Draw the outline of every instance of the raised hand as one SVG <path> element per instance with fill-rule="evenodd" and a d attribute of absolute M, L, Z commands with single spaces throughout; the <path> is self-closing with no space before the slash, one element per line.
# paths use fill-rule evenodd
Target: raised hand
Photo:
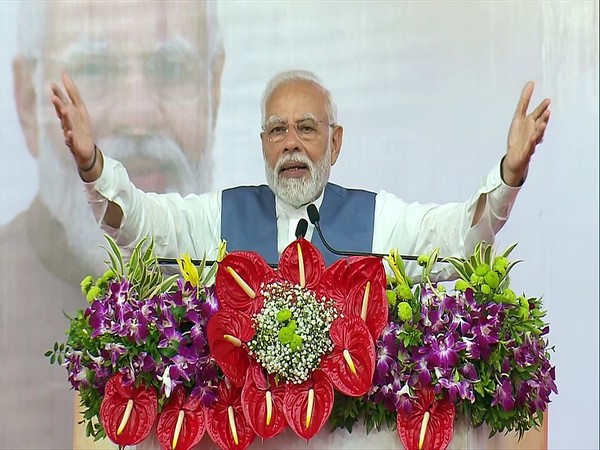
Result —
<path fill-rule="evenodd" d="M 530 160 L 538 144 L 542 141 L 550 116 L 550 111 L 548 108 L 550 104 L 550 99 L 544 99 L 534 110 L 531 114 L 527 115 L 527 111 L 534 87 L 533 82 L 529 81 L 525 86 L 522 92 L 508 133 L 507 152 L 503 162 L 502 168 L 504 181 L 509 185 L 518 186 L 527 174 Z"/>
<path fill-rule="evenodd" d="M 51 89 L 51 95 L 50 99 L 55 108 L 57 115 L 60 120 L 64 135 L 65 143 L 71 152 L 79 169 L 86 171 L 93 166 L 97 156 L 93 138 L 91 124 L 88 112 L 77 88 L 75 84 L 68 74 L 63 73 L 61 77 L 66 93 L 56 84 L 52 82 Z"/>

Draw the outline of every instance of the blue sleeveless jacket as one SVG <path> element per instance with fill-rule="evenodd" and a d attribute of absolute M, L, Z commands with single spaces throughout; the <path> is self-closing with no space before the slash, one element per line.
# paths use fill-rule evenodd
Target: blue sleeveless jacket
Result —
<path fill-rule="evenodd" d="M 278 258 L 275 196 L 268 186 L 242 186 L 222 191 L 221 239 L 227 239 L 227 251 L 243 250 L 259 252 L 267 262 L 277 264 Z M 320 209 L 320 226 L 327 242 L 336 250 L 372 252 L 375 205 L 375 193 L 361 190 L 343 188 L 334 184 L 328 183 L 325 188 L 324 196 Z M 327 250 L 314 230 L 312 242 L 321 252 L 328 266 L 340 258 Z"/>

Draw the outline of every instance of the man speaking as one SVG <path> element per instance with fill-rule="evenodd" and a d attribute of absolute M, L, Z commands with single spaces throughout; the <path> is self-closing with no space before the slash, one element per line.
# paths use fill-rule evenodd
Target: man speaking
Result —
<path fill-rule="evenodd" d="M 363 250 L 384 253 L 395 247 L 402 253 L 423 253 L 440 246 L 440 255 L 467 255 L 478 241 L 492 242 L 495 234 L 505 223 L 517 193 L 526 176 L 530 160 L 538 143 L 542 140 L 550 115 L 548 98 L 527 116 L 527 110 L 533 89 L 533 83 L 526 83 L 509 130 L 507 151 L 502 160 L 490 173 L 477 193 L 468 202 L 442 205 L 407 204 L 394 195 L 383 192 L 376 195 L 363 191 L 345 189 L 328 183 L 330 170 L 340 156 L 344 128 L 336 122 L 336 106 L 330 93 L 311 72 L 294 71 L 277 74 L 268 84 L 263 96 L 261 141 L 269 189 L 262 187 L 235 188 L 218 193 L 182 196 L 175 194 L 159 195 L 135 190 L 120 162 L 104 156 L 101 149 L 94 141 L 90 118 L 78 89 L 67 74 L 62 75 L 66 93 L 54 83 L 51 99 L 62 125 L 65 141 L 73 156 L 87 189 L 89 202 L 104 230 L 115 238 L 122 248 L 130 248 L 144 236 L 153 235 L 160 256 L 175 257 L 186 251 L 198 257 L 214 258 L 221 238 L 228 239 L 229 249 L 259 250 L 272 263 L 295 236 L 294 231 L 299 220 L 307 217 L 306 206 L 313 202 L 321 211 L 323 233 L 333 237 L 353 232 L 359 237 L 348 250 Z M 309 227 L 307 238 L 311 238 L 313 229 Z M 340 218 L 353 219 L 350 223 Z"/>
<path fill-rule="evenodd" d="M 146 193 L 135 188 L 121 163 L 104 155 L 100 145 L 95 142 L 90 116 L 78 89 L 68 74 L 62 76 L 63 88 L 52 84 L 51 100 L 62 127 L 64 140 L 74 159 L 80 177 L 84 182 L 91 208 L 104 231 L 111 235 L 124 250 L 130 249 L 145 236 L 154 236 L 156 253 L 164 257 L 176 257 L 187 251 L 195 258 L 215 259 L 220 241 L 226 238 L 229 250 L 257 250 L 269 262 L 276 262 L 283 249 L 294 239 L 298 221 L 308 218 L 307 205 L 314 204 L 320 211 L 320 226 L 333 245 L 346 250 L 386 253 L 393 247 L 405 254 L 427 253 L 439 246 L 441 255 L 466 256 L 479 241 L 493 242 L 495 235 L 505 223 L 528 170 L 530 160 L 538 143 L 542 140 L 550 117 L 549 100 L 545 99 L 528 115 L 527 111 L 533 90 L 533 83 L 527 83 L 522 92 L 509 130 L 506 153 L 485 179 L 479 190 L 467 202 L 439 205 L 407 204 L 393 194 L 348 189 L 328 183 L 330 171 L 340 155 L 344 130 L 337 120 L 336 107 L 331 94 L 313 73 L 302 71 L 278 73 L 267 85 L 262 100 L 262 128 L 260 135 L 268 186 L 238 187 L 220 192 L 188 195 Z M 389 448 L 395 445 L 395 433 L 382 432 L 376 440 L 361 434 L 353 434 L 350 441 L 344 432 L 330 434 L 324 430 L 310 442 L 310 448 L 344 448 L 346 443 L 354 448 Z M 263 444 L 278 449 L 287 445 L 283 436 Z M 445 267 L 436 274 L 439 279 L 451 275 Z M 324 250 L 325 261 L 330 264 L 336 257 Z M 309 226 L 306 237 L 311 240 L 314 227 Z"/>

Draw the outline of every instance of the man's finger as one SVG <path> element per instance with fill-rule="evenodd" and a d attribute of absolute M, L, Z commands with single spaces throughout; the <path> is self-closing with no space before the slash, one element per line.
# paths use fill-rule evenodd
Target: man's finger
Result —
<path fill-rule="evenodd" d="M 532 136 L 532 139 L 535 143 L 536 144 L 542 141 L 544 136 L 547 125 L 547 122 L 541 122 L 540 124 L 536 124 L 536 129 Z"/>
<path fill-rule="evenodd" d="M 61 111 L 62 119 L 64 125 L 65 125 L 67 130 L 73 130 L 74 126 L 73 119 L 73 110 L 72 108 L 69 112 L 68 107 L 64 107 Z"/>
<path fill-rule="evenodd" d="M 52 95 L 51 99 L 50 99 L 55 109 L 58 118 L 62 120 L 62 112 L 61 114 L 62 103 L 59 98 L 56 95 Z"/>
<path fill-rule="evenodd" d="M 68 95 L 72 103 L 78 108 L 82 103 L 82 102 L 77 86 L 67 73 L 63 72 L 61 76 L 64 85 Z"/>
<path fill-rule="evenodd" d="M 550 104 L 550 99 L 544 99 L 536 108 L 532 113 L 534 120 L 538 120 L 542 115 L 548 108 Z"/>
<path fill-rule="evenodd" d="M 51 86 L 52 91 L 55 97 L 56 96 L 65 106 L 68 102 L 68 100 L 62 89 L 57 85 L 53 83 Z"/>
<path fill-rule="evenodd" d="M 515 117 L 520 117 L 525 118 L 527 110 L 532 94 L 533 90 L 533 81 L 527 82 L 522 91 L 515 113 Z"/>

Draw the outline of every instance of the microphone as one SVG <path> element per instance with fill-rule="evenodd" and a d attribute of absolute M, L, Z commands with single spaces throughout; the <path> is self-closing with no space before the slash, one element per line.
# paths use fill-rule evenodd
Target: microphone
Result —
<path fill-rule="evenodd" d="M 332 248 L 326 240 L 322 232 L 320 225 L 320 215 L 315 205 L 311 203 L 307 207 L 307 213 L 310 221 L 314 226 L 318 233 L 320 239 L 324 246 L 332 253 L 339 256 L 373 256 L 375 257 L 384 258 L 388 256 L 387 254 L 383 254 L 364 252 L 339 250 Z M 419 256 L 411 255 L 398 255 L 404 260 L 416 261 Z"/>
<path fill-rule="evenodd" d="M 304 238 L 306 234 L 308 227 L 308 222 L 303 218 L 301 218 L 298 223 L 295 231 L 295 235 L 298 240 L 300 237 Z"/>
<path fill-rule="evenodd" d="M 162 266 L 165 265 L 165 266 L 174 265 L 178 265 L 176 258 L 171 258 L 157 257 L 157 263 Z M 209 267 L 213 265 L 219 263 L 215 260 L 205 260 L 205 267 Z M 191 263 L 196 266 L 200 266 L 202 263 L 202 259 L 190 259 Z M 277 268 L 278 264 L 271 263 L 267 262 L 267 265 L 272 268 Z"/>

